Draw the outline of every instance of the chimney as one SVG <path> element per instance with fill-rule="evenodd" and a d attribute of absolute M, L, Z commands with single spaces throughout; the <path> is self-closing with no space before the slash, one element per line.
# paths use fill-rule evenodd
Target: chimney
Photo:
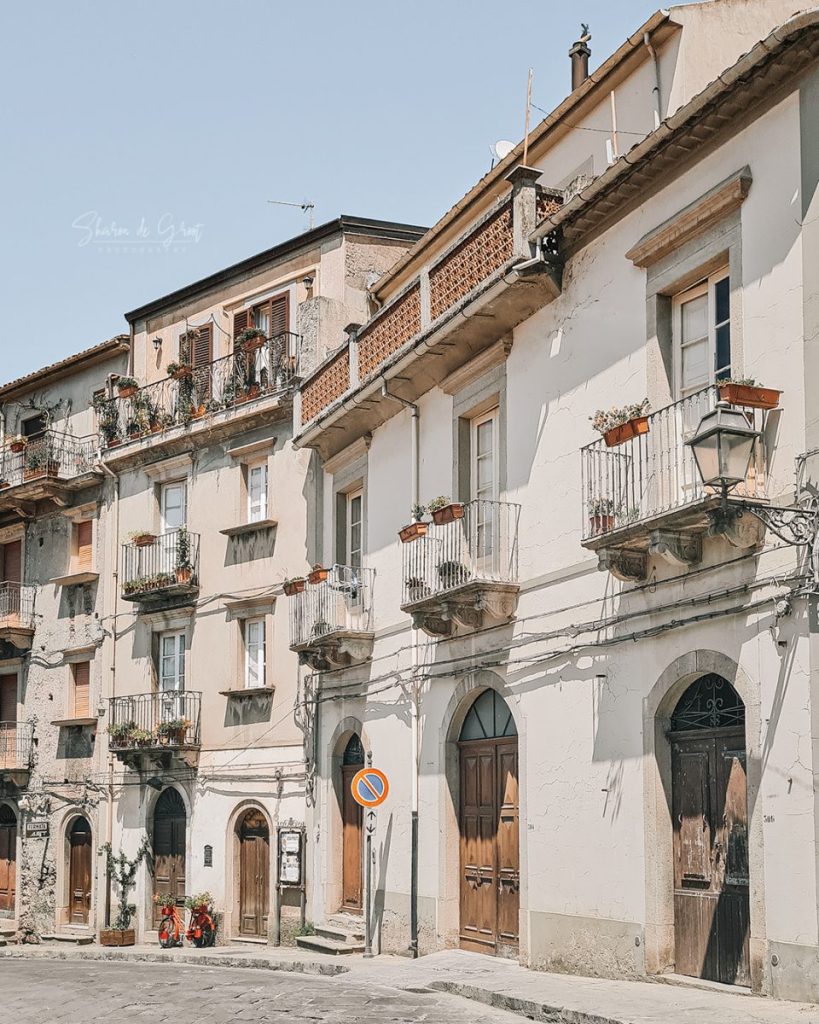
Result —
<path fill-rule="evenodd" d="M 573 44 L 569 52 L 572 66 L 572 91 L 576 90 L 589 76 L 588 64 L 591 53 L 588 43 L 591 37 L 587 25 L 581 24 L 582 33 L 580 39 Z"/>

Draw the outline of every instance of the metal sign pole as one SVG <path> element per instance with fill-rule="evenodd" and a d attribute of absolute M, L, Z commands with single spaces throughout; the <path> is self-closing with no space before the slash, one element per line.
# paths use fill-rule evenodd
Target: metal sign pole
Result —
<path fill-rule="evenodd" d="M 365 947 L 363 958 L 372 958 L 372 924 L 371 920 L 372 900 L 372 838 L 376 825 L 376 812 L 371 809 L 366 812 L 366 826 L 365 855 L 366 859 L 365 874 Z"/>

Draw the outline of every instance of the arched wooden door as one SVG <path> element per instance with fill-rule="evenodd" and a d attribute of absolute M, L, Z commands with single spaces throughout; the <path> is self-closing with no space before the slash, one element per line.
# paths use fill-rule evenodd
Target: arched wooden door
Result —
<path fill-rule="evenodd" d="M 11 916 L 15 913 L 16 882 L 17 820 L 13 810 L 8 805 L 4 804 L 0 806 L 0 914 Z"/>
<path fill-rule="evenodd" d="M 241 935 L 266 938 L 268 933 L 270 841 L 269 829 L 264 815 L 259 810 L 250 810 L 243 818 L 239 831 L 240 855 L 240 931 Z"/>
<path fill-rule="evenodd" d="M 517 956 L 519 940 L 519 835 L 518 746 L 516 728 L 509 708 L 494 690 L 486 690 L 475 700 L 466 716 L 459 739 L 460 765 L 460 944 L 462 948 L 498 955 Z"/>
<path fill-rule="evenodd" d="M 154 878 L 157 891 L 162 894 L 169 893 L 174 896 L 179 907 L 184 904 L 186 881 L 186 813 L 183 800 L 177 790 L 170 788 L 163 791 L 158 799 L 154 812 L 153 853 L 154 851 Z M 158 928 L 161 918 L 161 906 L 156 903 L 154 913 L 154 925 Z"/>
<path fill-rule="evenodd" d="M 89 920 L 92 882 L 92 834 L 90 824 L 83 816 L 74 820 L 69 830 L 69 923 L 77 925 L 87 925 Z"/>
<path fill-rule="evenodd" d="M 730 984 L 750 985 L 749 950 L 750 923 L 747 796 L 744 704 L 732 684 L 713 673 L 697 680 L 683 693 L 671 721 L 674 878 L 674 909 L 676 968 L 678 973 Z"/>
<path fill-rule="evenodd" d="M 362 835 L 363 813 L 361 806 L 353 799 L 351 787 L 352 778 L 365 764 L 364 751 L 359 735 L 354 734 L 346 746 L 342 760 L 341 798 L 342 820 L 342 908 L 354 911 L 360 911 L 362 907 L 362 874 L 363 852 Z"/>

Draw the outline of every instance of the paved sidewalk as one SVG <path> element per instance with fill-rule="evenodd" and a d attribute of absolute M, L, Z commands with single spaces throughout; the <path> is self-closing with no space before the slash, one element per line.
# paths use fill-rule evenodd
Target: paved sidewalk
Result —
<path fill-rule="evenodd" d="M 695 1024 L 819 1024 L 819 1005 L 777 1001 L 753 996 L 641 981 L 613 981 L 531 971 L 509 961 L 455 950 L 436 953 L 414 961 L 401 957 L 383 955 L 367 961 L 358 954 L 340 957 L 310 953 L 299 949 L 233 945 L 205 951 L 185 950 L 160 951 L 156 946 L 142 946 L 124 950 L 107 950 L 94 946 L 67 949 L 51 947 L 10 947 L 0 951 L 0 963 L 5 958 L 109 959 L 244 967 L 328 975 L 332 984 L 342 988 L 368 982 L 404 991 L 430 989 L 462 996 L 499 1009 L 510 1010 L 524 1017 L 553 1024 Z"/>

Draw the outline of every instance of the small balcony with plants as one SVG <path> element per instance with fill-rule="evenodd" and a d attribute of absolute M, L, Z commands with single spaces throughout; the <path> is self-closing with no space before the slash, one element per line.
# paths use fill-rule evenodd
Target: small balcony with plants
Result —
<path fill-rule="evenodd" d="M 291 396 L 297 379 L 300 336 L 288 332 L 267 338 L 260 329 L 251 328 L 236 337 L 232 353 L 208 363 L 171 362 L 166 367 L 166 378 L 143 386 L 133 377 L 118 377 L 110 394 L 96 395 L 92 403 L 97 415 L 102 450 L 110 457 L 115 457 L 115 451 L 149 438 L 154 440 L 171 439 L 204 425 L 211 429 L 245 415 L 275 406 Z"/>
<path fill-rule="evenodd" d="M 52 499 L 60 504 L 62 495 L 88 486 L 102 475 L 98 467 L 98 435 L 78 437 L 48 428 L 42 434 L 28 438 L 20 435 L 6 439 L 0 446 L 0 509 L 16 506 L 20 503 Z"/>
<path fill-rule="evenodd" d="M 200 535 L 182 527 L 159 535 L 142 531 L 132 533 L 128 542 L 122 545 L 122 562 L 121 595 L 123 600 L 136 602 L 148 610 L 166 605 L 190 602 L 199 592 Z"/>
<path fill-rule="evenodd" d="M 19 786 L 27 784 L 31 768 L 34 738 L 34 723 L 15 722 L 0 722 L 0 781 L 11 782 Z"/>
<path fill-rule="evenodd" d="M 171 767 L 175 761 L 181 761 L 191 767 L 196 765 L 201 744 L 201 692 L 180 690 L 110 698 L 108 734 L 110 749 L 119 760 L 137 769 Z"/>
<path fill-rule="evenodd" d="M 19 650 L 30 650 L 35 630 L 35 620 L 34 609 L 36 588 L 16 582 L 7 581 L 0 583 L 0 640 L 9 643 Z"/>
<path fill-rule="evenodd" d="M 650 411 L 647 401 L 626 407 L 598 411 L 590 420 L 601 438 L 581 449 L 583 512 L 582 546 L 597 553 L 601 569 L 607 570 L 621 580 L 646 580 L 649 556 L 658 556 L 679 567 L 695 565 L 702 559 L 702 538 L 712 529 L 714 513 L 726 501 L 766 502 L 767 457 L 765 447 L 770 417 L 778 407 L 781 391 L 756 386 L 753 381 L 719 381 L 657 411 Z M 720 402 L 740 409 L 749 428 L 758 432 L 745 480 L 726 498 L 717 489 L 704 485 L 689 443 L 704 415 L 713 411 Z M 722 530 L 730 542 L 740 547 L 749 547 L 760 540 L 760 524 L 752 516 L 738 517 L 731 531 Z"/>
<path fill-rule="evenodd" d="M 290 648 L 299 654 L 300 660 L 318 672 L 362 663 L 371 657 L 374 638 L 372 614 L 373 569 L 339 565 L 327 568 L 317 565 L 307 576 L 288 580 L 284 586 L 289 603 Z"/>
<path fill-rule="evenodd" d="M 518 572 L 518 535 L 520 506 L 512 503 L 479 499 L 463 503 L 441 497 L 435 499 L 425 508 L 418 506 L 412 509 L 413 521 L 398 533 L 402 543 L 402 610 L 412 615 L 414 626 L 435 637 L 451 636 L 460 629 L 469 631 L 510 620 L 515 614 L 519 589 Z"/>

